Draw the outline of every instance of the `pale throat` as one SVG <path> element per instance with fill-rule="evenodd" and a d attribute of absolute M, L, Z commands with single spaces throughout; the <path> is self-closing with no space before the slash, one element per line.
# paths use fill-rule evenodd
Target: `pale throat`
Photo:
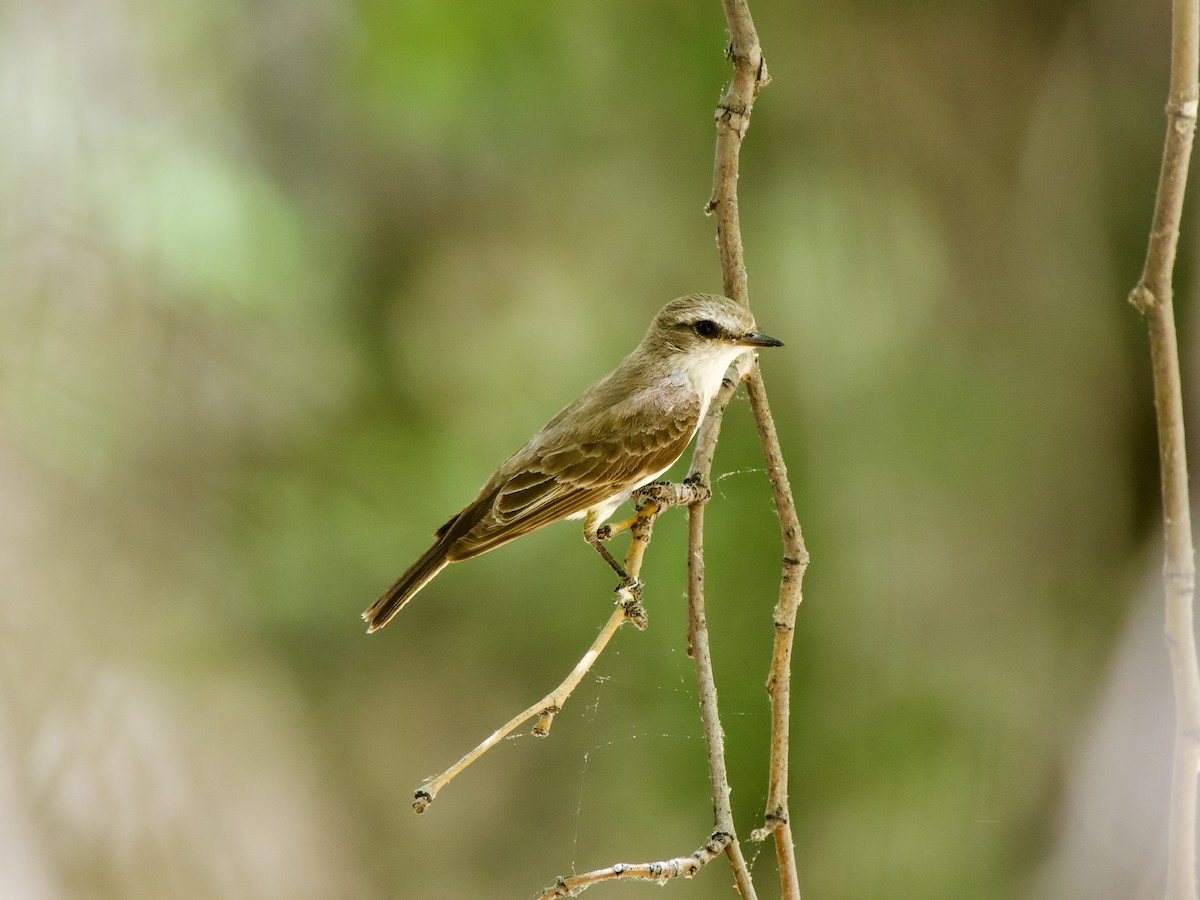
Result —
<path fill-rule="evenodd" d="M 690 385 L 700 397 L 702 406 L 700 416 L 701 421 L 707 411 L 708 405 L 718 392 L 724 375 L 732 363 L 738 356 L 747 351 L 745 347 L 722 345 L 677 355 L 672 363 L 686 376 Z"/>

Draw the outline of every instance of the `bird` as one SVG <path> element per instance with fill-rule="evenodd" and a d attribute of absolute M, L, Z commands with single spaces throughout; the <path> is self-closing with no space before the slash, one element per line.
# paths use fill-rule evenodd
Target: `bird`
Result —
<path fill-rule="evenodd" d="M 605 521 L 638 489 L 658 479 L 682 455 L 699 428 L 729 366 L 743 353 L 757 349 L 783 346 L 783 341 L 760 332 L 748 307 L 718 294 L 694 293 L 670 301 L 658 312 L 640 344 L 608 374 L 558 413 L 522 447 L 505 460 L 481 488 L 474 500 L 435 531 L 435 542 L 362 615 L 371 633 L 385 626 L 403 606 L 449 564 L 473 558 L 556 521 L 583 518 L 584 537 L 623 575 L 623 571 L 601 546 L 599 532 Z"/>

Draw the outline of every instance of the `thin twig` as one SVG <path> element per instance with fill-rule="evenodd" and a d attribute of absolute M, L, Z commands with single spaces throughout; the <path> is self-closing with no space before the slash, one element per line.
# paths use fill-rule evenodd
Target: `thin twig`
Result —
<path fill-rule="evenodd" d="M 1160 459 L 1164 522 L 1164 586 L 1166 610 L 1166 635 L 1173 676 L 1177 718 L 1168 833 L 1168 861 L 1166 895 L 1169 900 L 1193 900 L 1196 896 L 1196 828 L 1197 772 L 1200 765 L 1200 684 L 1193 626 L 1195 572 L 1186 461 L 1182 394 L 1174 316 L 1172 279 L 1190 157 L 1197 116 L 1198 85 L 1197 68 L 1200 63 L 1200 1 L 1174 0 L 1169 97 L 1166 108 L 1168 123 L 1145 267 L 1129 299 L 1148 319 Z"/>
<path fill-rule="evenodd" d="M 440 790 L 489 750 L 531 718 L 539 717 L 532 731 L 537 736 L 547 736 L 555 717 L 603 651 L 622 624 L 630 620 L 640 629 L 646 628 L 646 616 L 640 600 L 640 589 L 618 588 L 618 605 L 589 648 L 567 677 L 550 693 L 509 720 L 446 770 L 421 785 L 414 793 L 413 809 L 417 813 L 425 812 Z M 659 482 L 644 487 L 635 494 L 636 515 L 625 524 L 632 533 L 631 545 L 625 561 L 625 570 L 636 585 L 644 553 L 651 536 L 654 521 L 669 507 L 705 502 L 710 494 L 707 488 L 692 484 L 677 485 Z M 610 528 L 605 531 L 606 538 L 617 532 Z"/>
<path fill-rule="evenodd" d="M 724 850 L 731 837 L 726 834 L 713 834 L 708 843 L 687 857 L 678 857 L 656 862 L 631 864 L 619 863 L 612 866 L 573 876 L 560 876 L 554 885 L 545 889 L 538 900 L 575 896 L 595 884 L 608 880 L 624 879 L 650 881 L 660 885 L 671 879 L 681 877 L 690 878 Z"/>
<path fill-rule="evenodd" d="M 788 810 L 788 770 L 790 690 L 790 666 L 796 619 L 802 597 L 802 580 L 808 564 L 808 557 L 778 440 L 759 368 L 755 365 L 747 380 L 747 389 L 756 419 L 761 446 L 766 461 L 780 523 L 783 547 L 783 569 L 778 602 L 774 614 L 774 643 L 767 689 L 771 702 L 772 720 L 768 795 L 764 825 L 751 834 L 752 840 L 763 840 L 769 832 L 773 834 L 780 871 L 782 894 L 786 897 L 799 898 L 798 876 Z"/>
<path fill-rule="evenodd" d="M 729 834 L 730 839 L 725 849 L 733 869 L 738 890 L 745 900 L 753 900 L 756 896 L 749 870 L 737 840 L 730 800 L 730 790 L 724 754 L 723 730 L 719 719 L 717 695 L 710 651 L 704 599 L 704 566 L 703 549 L 704 507 L 699 505 L 690 509 L 688 535 L 689 550 L 688 583 L 688 639 L 695 665 L 702 719 L 708 754 L 713 799 L 715 831 Z"/>
<path fill-rule="evenodd" d="M 533 733 L 545 737 L 555 715 L 562 707 L 575 688 L 590 669 L 623 622 L 634 620 L 633 602 L 621 602 L 612 614 L 591 646 L 564 681 L 552 692 L 505 723 L 454 764 L 437 776 L 424 783 L 414 793 L 413 809 L 417 813 L 425 812 L 440 790 L 489 750 L 527 721 L 535 716 L 539 717 Z"/>
<path fill-rule="evenodd" d="M 774 836 L 782 893 L 789 900 L 800 900 L 799 879 L 788 813 L 788 771 L 790 668 L 795 623 L 801 598 L 801 584 L 809 560 L 760 370 L 755 362 L 747 376 L 748 392 L 772 486 L 783 539 L 783 573 L 774 617 L 775 639 L 767 686 L 772 708 L 772 723 L 768 799 L 763 826 L 751 834 L 754 840 Z M 737 185 L 741 144 L 749 125 L 753 104 L 759 89 L 770 81 L 757 34 L 746 0 L 723 0 L 730 38 L 728 54 L 733 64 L 733 77 L 716 113 L 717 133 L 713 190 L 705 211 L 716 214 L 725 293 L 742 304 L 750 305 L 741 237 Z"/>
<path fill-rule="evenodd" d="M 723 0 L 730 38 L 726 53 L 733 64 L 733 74 L 728 88 L 719 102 L 716 114 L 717 134 L 712 195 L 704 208 L 707 213 L 716 213 L 718 245 L 722 268 L 725 294 L 730 298 L 748 306 L 749 302 L 736 187 L 739 169 L 741 143 L 748 129 L 754 100 L 759 89 L 770 81 L 746 0 Z"/>

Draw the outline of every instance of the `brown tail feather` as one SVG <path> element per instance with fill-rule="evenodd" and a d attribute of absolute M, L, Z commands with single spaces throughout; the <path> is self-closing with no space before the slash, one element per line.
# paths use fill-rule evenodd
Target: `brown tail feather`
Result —
<path fill-rule="evenodd" d="M 386 625 L 399 609 L 442 570 L 450 562 L 447 558 L 448 544 L 445 540 L 439 540 L 431 547 L 381 595 L 379 599 L 361 615 L 368 624 L 368 633 L 373 632 Z"/>

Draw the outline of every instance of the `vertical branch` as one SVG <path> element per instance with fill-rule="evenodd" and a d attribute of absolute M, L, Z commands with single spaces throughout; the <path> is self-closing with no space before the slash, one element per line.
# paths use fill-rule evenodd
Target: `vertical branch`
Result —
<path fill-rule="evenodd" d="M 749 871 L 738 840 L 730 802 L 730 788 L 724 754 L 724 736 L 720 721 L 705 612 L 703 536 L 704 522 L 704 503 L 689 506 L 688 533 L 688 638 L 695 664 L 703 725 L 709 764 L 714 816 L 714 837 L 729 836 L 725 851 L 733 869 L 738 890 L 744 900 L 755 900 L 756 895 Z M 748 354 L 741 357 L 731 369 L 735 377 L 726 376 L 699 431 L 687 481 L 709 485 L 714 455 L 724 410 L 752 361 Z"/>
<path fill-rule="evenodd" d="M 802 596 L 802 582 L 809 560 L 760 371 L 756 365 L 750 373 L 747 386 L 779 518 L 783 547 L 783 567 L 778 601 L 774 613 L 774 643 L 767 685 L 772 713 L 768 795 L 763 827 L 752 834 L 752 839 L 761 840 L 769 833 L 773 834 L 783 897 L 800 898 L 798 874 L 788 811 L 788 782 L 790 687 L 791 659 L 796 620 Z"/>
<path fill-rule="evenodd" d="M 803 575 L 808 561 L 795 505 L 760 371 L 755 361 L 745 377 L 763 451 L 767 463 L 782 534 L 784 569 L 774 618 L 775 638 L 767 686 L 772 708 L 772 723 L 768 799 L 764 825 L 752 835 L 758 840 L 773 835 L 783 897 L 799 900 L 799 881 L 788 811 L 788 764 L 791 655 Z M 730 84 L 720 101 L 715 117 L 717 132 L 712 193 L 705 210 L 716 215 L 718 243 L 726 295 L 742 304 L 750 305 L 741 235 L 737 188 L 741 144 L 748 129 L 753 105 L 759 89 L 770 81 L 747 0 L 722 0 L 730 37 L 727 53 L 734 66 Z M 690 544 L 690 563 L 696 559 L 697 548 Z"/>
<path fill-rule="evenodd" d="M 741 143 L 748 129 L 753 103 L 759 88 L 769 83 L 770 79 L 746 0 L 723 0 L 730 38 L 725 54 L 733 62 L 733 74 L 728 88 L 719 102 L 715 117 L 717 128 L 713 191 L 704 211 L 716 214 L 718 247 L 721 261 L 725 295 L 748 307 L 749 301 L 736 188 L 739 169 Z"/>
<path fill-rule="evenodd" d="M 743 898 L 750 900 L 756 896 L 746 862 L 737 839 L 729 796 L 730 791 L 724 754 L 723 732 L 719 720 L 717 698 L 704 605 L 704 562 L 702 548 L 703 543 L 704 505 L 691 507 L 688 522 L 689 563 L 688 568 L 688 638 L 696 669 L 702 719 L 705 731 L 714 804 L 714 836 L 729 835 L 731 839 L 725 850 L 734 871 L 737 887 Z"/>
<path fill-rule="evenodd" d="M 1150 342 L 1160 460 L 1164 523 L 1164 587 L 1166 610 L 1166 635 L 1173 678 L 1177 717 L 1168 834 L 1167 899 L 1192 900 L 1196 897 L 1196 828 L 1197 774 L 1200 763 L 1200 687 L 1192 612 L 1195 578 L 1184 434 L 1183 404 L 1173 306 L 1172 276 L 1197 113 L 1200 24 L 1200 0 L 1174 0 L 1169 98 L 1166 107 L 1168 124 L 1145 266 L 1129 301 L 1146 315 Z"/>
<path fill-rule="evenodd" d="M 725 408 L 742 381 L 750 383 L 751 399 L 783 529 L 785 569 L 775 616 L 776 639 L 768 685 L 772 703 L 771 780 L 766 824 L 759 837 L 774 833 L 784 898 L 799 900 L 798 876 L 787 813 L 787 758 L 788 692 L 792 635 L 800 594 L 800 583 L 807 559 L 779 445 L 755 357 L 748 353 L 740 357 L 729 370 L 697 434 L 687 483 L 699 489 L 697 498 L 689 504 L 688 543 L 688 639 L 695 665 L 712 792 L 714 827 L 710 842 L 690 858 L 636 866 L 619 865 L 558 881 L 541 895 L 545 898 L 567 896 L 601 881 L 625 877 L 656 880 L 681 874 L 690 876 L 723 848 L 734 872 L 737 889 L 743 900 L 757 900 L 754 885 L 738 839 L 730 802 L 730 790 L 705 611 L 703 529 L 713 459 Z M 734 63 L 733 78 L 716 111 L 717 133 L 713 191 L 704 211 L 717 214 L 718 242 L 726 295 L 748 307 L 747 281 L 742 248 L 736 188 L 741 142 L 746 132 L 755 94 L 769 79 L 746 0 L 723 0 L 730 36 L 727 55 Z"/>

